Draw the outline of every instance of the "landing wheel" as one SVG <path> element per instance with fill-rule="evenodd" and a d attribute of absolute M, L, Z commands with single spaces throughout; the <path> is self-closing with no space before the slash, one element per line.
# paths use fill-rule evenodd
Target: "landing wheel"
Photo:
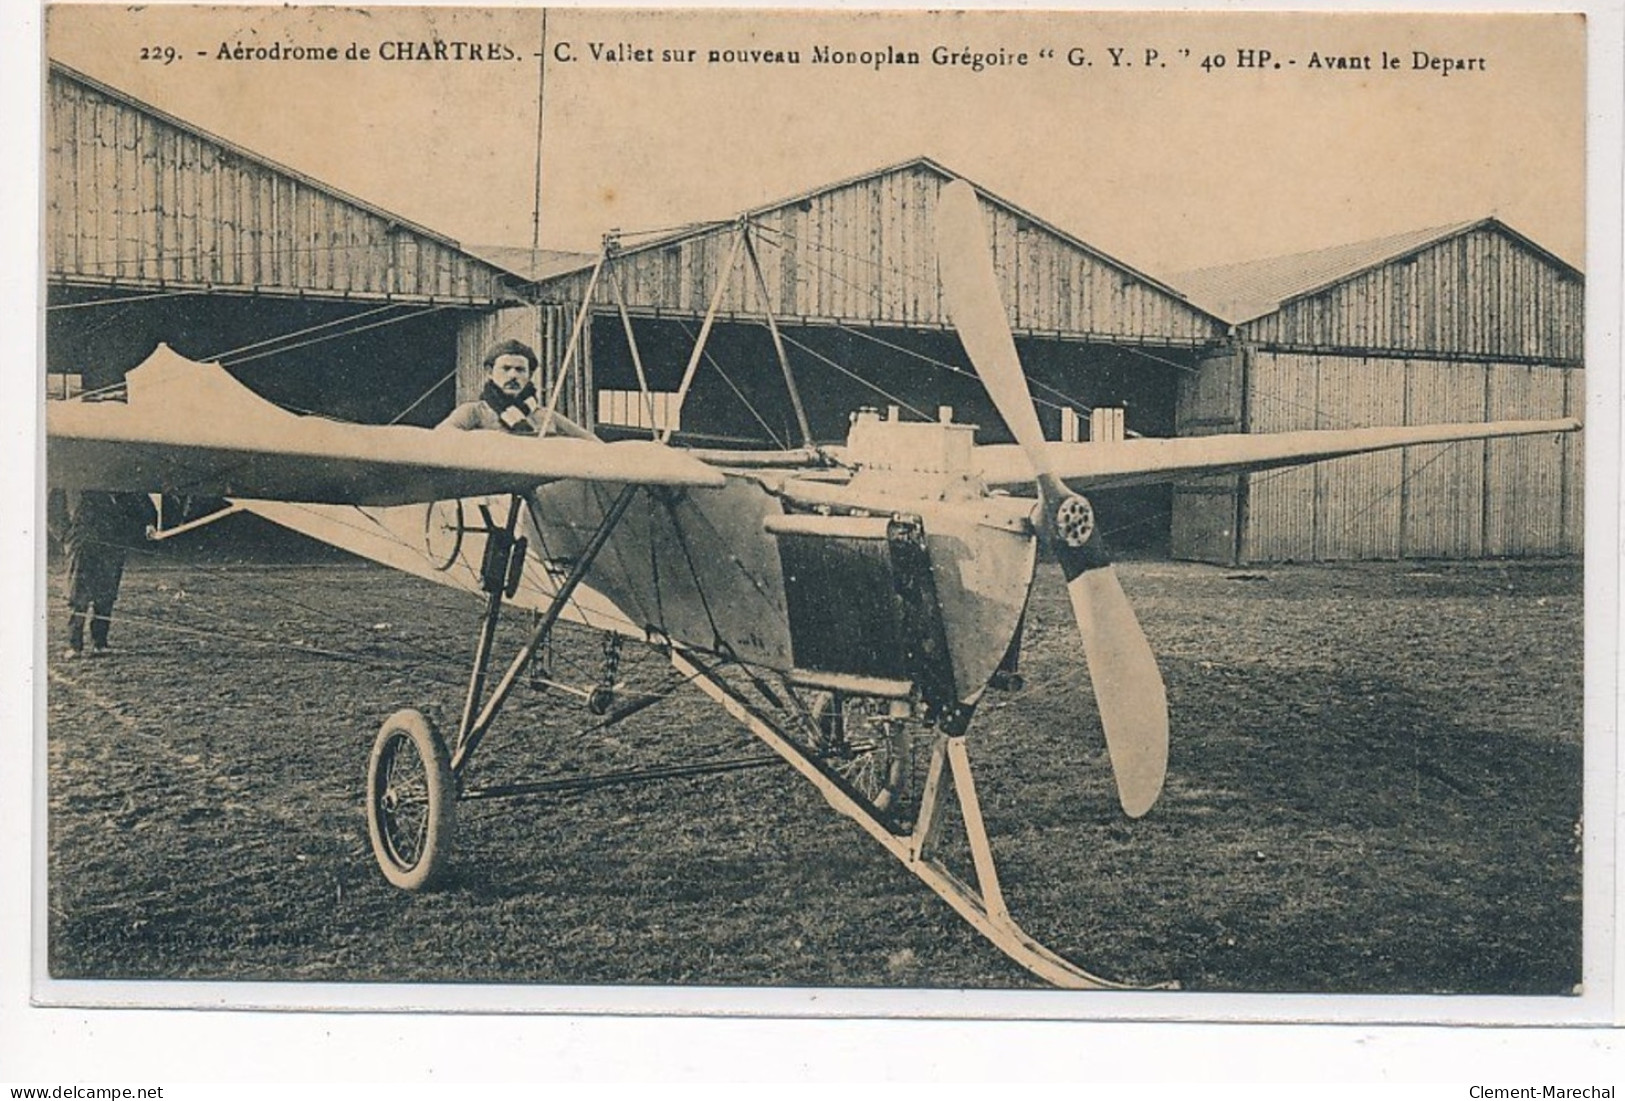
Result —
<path fill-rule="evenodd" d="M 385 877 L 395 886 L 411 891 L 429 886 L 448 865 L 455 828 L 456 794 L 447 749 L 429 721 L 416 710 L 406 709 L 395 713 L 381 725 L 370 756 L 367 779 L 367 810 L 369 834 L 374 854 Z"/>
<path fill-rule="evenodd" d="M 916 796 L 913 771 L 914 724 L 910 718 L 893 716 L 890 700 L 832 694 L 821 702 L 815 712 L 822 763 L 895 829 L 906 832 L 912 825 Z"/>
<path fill-rule="evenodd" d="M 595 687 L 589 693 L 587 706 L 590 713 L 595 716 L 604 716 L 609 712 L 614 703 L 615 697 L 614 690 L 602 687 Z"/>

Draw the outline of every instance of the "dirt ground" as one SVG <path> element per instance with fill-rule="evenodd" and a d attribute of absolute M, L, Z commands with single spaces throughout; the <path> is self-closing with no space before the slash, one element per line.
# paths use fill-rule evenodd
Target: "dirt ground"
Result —
<path fill-rule="evenodd" d="M 452 882 L 433 892 L 406 894 L 385 884 L 371 856 L 363 810 L 364 765 L 379 722 L 398 707 L 421 707 L 443 727 L 454 723 L 479 610 L 467 597 L 346 559 L 267 566 L 141 558 L 131 559 L 109 658 L 64 660 L 48 639 L 49 969 L 56 978 L 973 987 L 1037 986 L 784 766 L 552 797 L 462 803 Z M 1374 564 L 1237 570 L 1139 561 L 1121 570 L 1165 671 L 1174 741 L 1163 801 L 1139 822 L 1120 816 L 1059 575 L 1046 567 L 1029 621 L 1022 689 L 984 702 L 968 742 L 1012 913 L 1036 939 L 1096 972 L 1136 983 L 1176 979 L 1186 990 L 1566 994 L 1579 982 L 1581 961 L 1582 591 L 1577 563 Z M 753 739 L 693 690 L 595 736 L 579 700 L 524 689 L 481 752 L 474 779 L 489 783 L 751 755 Z M 60 570 L 51 564 L 51 628 L 62 626 Z M 658 681 L 657 658 L 644 655 L 632 673 Z"/>

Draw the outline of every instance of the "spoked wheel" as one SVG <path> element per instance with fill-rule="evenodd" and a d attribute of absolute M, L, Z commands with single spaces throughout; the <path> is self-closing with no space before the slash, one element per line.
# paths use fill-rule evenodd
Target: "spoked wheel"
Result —
<path fill-rule="evenodd" d="M 455 827 L 456 794 L 447 749 L 429 721 L 416 710 L 399 710 L 382 724 L 372 750 L 367 775 L 367 808 L 369 833 L 374 854 L 387 880 L 401 888 L 414 891 L 430 885 L 448 865 Z"/>
<path fill-rule="evenodd" d="M 877 815 L 900 832 L 911 828 L 916 799 L 914 769 L 914 723 L 911 718 L 893 716 L 890 700 L 833 693 L 819 697 L 811 713 L 817 728 L 817 748 L 822 764 L 868 804 Z"/>

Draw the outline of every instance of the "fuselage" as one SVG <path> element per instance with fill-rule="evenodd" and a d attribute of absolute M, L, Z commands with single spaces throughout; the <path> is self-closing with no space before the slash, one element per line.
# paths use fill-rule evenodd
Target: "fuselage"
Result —
<path fill-rule="evenodd" d="M 1036 547 L 1029 500 L 989 494 L 959 473 L 904 471 L 880 465 L 869 468 L 727 468 L 721 488 L 640 487 L 563 612 L 565 619 L 639 638 L 665 641 L 772 670 L 809 685 L 877 695 L 919 694 L 938 705 L 973 703 L 996 670 L 1018 628 L 1033 577 Z M 499 496 L 384 508 L 244 502 L 255 513 L 392 567 L 477 594 L 489 525 L 505 527 L 515 498 Z M 622 487 L 574 480 L 543 485 L 522 497 L 514 530 L 528 541 L 526 569 L 512 603 L 544 610 Z"/>
<path fill-rule="evenodd" d="M 730 472 L 722 489 L 642 490 L 586 576 L 586 583 L 645 633 L 785 673 L 807 684 L 900 696 L 915 687 L 943 699 L 970 703 L 980 694 L 1007 650 L 1024 609 L 1034 570 L 1036 540 L 1027 519 L 1030 502 L 978 495 L 959 500 L 897 497 L 888 501 L 872 488 L 769 472 Z M 531 497 L 531 552 L 557 569 L 575 559 L 614 498 L 614 487 L 555 482 Z"/>

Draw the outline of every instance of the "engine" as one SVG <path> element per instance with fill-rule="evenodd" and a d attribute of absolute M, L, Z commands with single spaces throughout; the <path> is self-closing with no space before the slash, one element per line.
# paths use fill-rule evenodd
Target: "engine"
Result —
<path fill-rule="evenodd" d="M 880 485 L 891 495 L 948 501 L 971 499 L 985 494 L 972 459 L 976 426 L 953 423 L 951 407 L 940 407 L 937 422 L 900 420 L 898 407 L 891 406 L 883 418 L 879 410 L 868 406 L 852 415 L 844 458 L 857 469 L 850 483 L 856 491 Z"/>

